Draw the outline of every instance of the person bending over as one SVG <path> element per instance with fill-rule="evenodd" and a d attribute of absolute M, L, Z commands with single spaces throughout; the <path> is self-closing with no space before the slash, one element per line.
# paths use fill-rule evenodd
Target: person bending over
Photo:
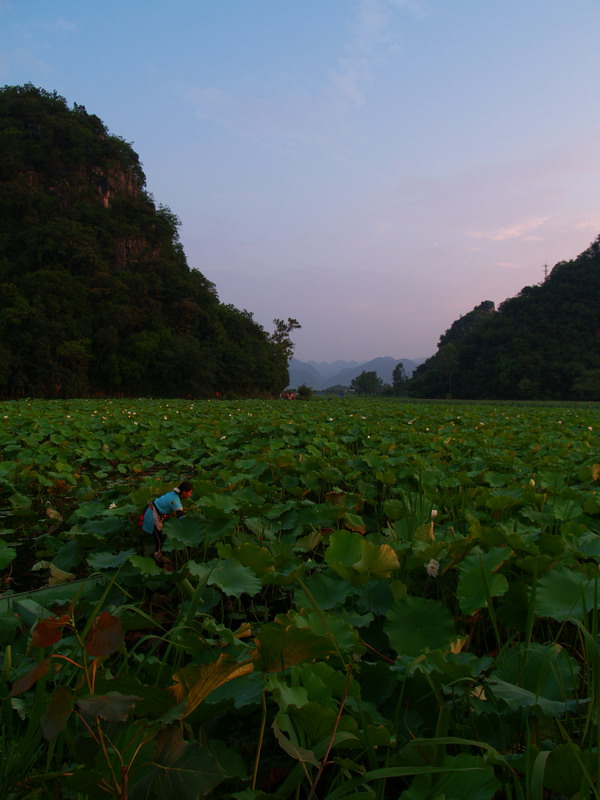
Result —
<path fill-rule="evenodd" d="M 152 535 L 155 543 L 155 550 L 153 556 L 157 562 L 163 561 L 162 548 L 166 537 L 162 530 L 165 518 L 174 513 L 179 517 L 184 516 L 182 500 L 189 498 L 193 490 L 192 484 L 187 481 L 182 481 L 179 486 L 150 502 L 144 513 L 142 523 L 142 530 Z"/>

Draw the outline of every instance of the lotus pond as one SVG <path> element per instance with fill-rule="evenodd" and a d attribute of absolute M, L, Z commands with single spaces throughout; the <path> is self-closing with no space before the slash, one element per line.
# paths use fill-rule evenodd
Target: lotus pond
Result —
<path fill-rule="evenodd" d="M 0 600 L 1 798 L 15 798 L 205 798 L 328 800 L 547 798 L 598 798 L 600 642 L 598 627 L 600 542 L 600 409 L 598 405 L 433 403 L 340 398 L 291 401 L 79 400 L 0 403 Z M 157 567 L 136 520 L 147 502 L 185 479 L 195 486 L 184 518 L 165 523 L 172 572 Z"/>

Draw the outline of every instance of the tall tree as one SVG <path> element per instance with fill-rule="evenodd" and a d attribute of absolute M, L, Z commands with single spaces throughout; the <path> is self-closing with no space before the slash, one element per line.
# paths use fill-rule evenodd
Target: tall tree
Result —
<path fill-rule="evenodd" d="M 291 335 L 294 330 L 301 329 L 300 323 L 295 318 L 288 318 L 287 322 L 282 319 L 276 318 L 273 320 L 274 330 L 270 336 L 270 340 L 285 356 L 288 362 L 290 361 L 293 356 L 295 345 L 291 339 Z"/>
<path fill-rule="evenodd" d="M 367 371 L 363 370 L 358 376 L 351 381 L 351 388 L 360 394 L 367 395 L 376 395 L 381 393 L 383 388 L 383 380 L 379 377 L 375 371 Z"/>
<path fill-rule="evenodd" d="M 399 361 L 394 368 L 392 375 L 392 385 L 393 393 L 397 396 L 403 396 L 406 392 L 406 386 L 408 378 L 407 378 L 403 363 Z"/>

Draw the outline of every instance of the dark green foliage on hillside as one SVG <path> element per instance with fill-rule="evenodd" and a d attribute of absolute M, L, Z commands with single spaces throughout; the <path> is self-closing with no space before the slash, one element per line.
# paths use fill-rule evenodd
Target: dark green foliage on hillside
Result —
<path fill-rule="evenodd" d="M 557 264 L 543 284 L 525 287 L 516 297 L 508 299 L 495 312 L 488 300 L 453 324 L 440 339 L 437 353 L 417 369 L 408 385 L 412 397 L 448 397 L 478 399 L 600 399 L 600 237 L 575 260 Z"/>
<path fill-rule="evenodd" d="M 287 384 L 287 356 L 248 313 L 220 303 L 213 285 L 200 272 L 189 268 L 177 233 L 178 220 L 166 207 L 156 207 L 145 187 L 145 177 L 136 153 L 127 142 L 109 133 L 103 123 L 79 104 L 70 109 L 62 97 L 28 85 L 0 89 L 0 396 L 75 396 L 95 392 L 169 396 L 208 396 L 216 392 L 242 395 L 278 392 Z"/>

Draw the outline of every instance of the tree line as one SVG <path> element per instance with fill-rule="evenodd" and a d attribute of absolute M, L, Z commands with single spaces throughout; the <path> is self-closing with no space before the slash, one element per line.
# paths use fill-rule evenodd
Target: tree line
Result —
<path fill-rule="evenodd" d="M 600 236 L 589 247 L 575 259 L 558 263 L 542 283 L 524 287 L 518 295 L 508 299 L 496 310 L 492 301 L 486 301 L 458 320 L 440 337 L 437 353 L 416 369 L 406 388 L 412 397 L 483 399 L 600 400 Z"/>

